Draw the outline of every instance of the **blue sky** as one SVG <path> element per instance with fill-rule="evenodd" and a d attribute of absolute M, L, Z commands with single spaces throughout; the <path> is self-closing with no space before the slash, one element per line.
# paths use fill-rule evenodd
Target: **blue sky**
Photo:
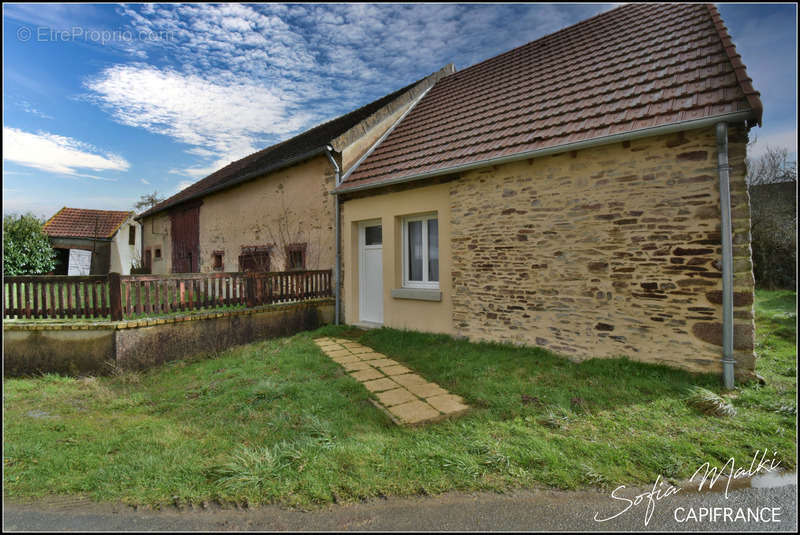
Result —
<path fill-rule="evenodd" d="M 83 5 L 3 4 L 3 213 L 30 211 L 47 218 L 62 206 L 107 209 L 130 209 L 141 194 L 156 190 L 167 196 L 236 159 L 381 97 L 452 62 L 460 69 L 611 8 L 612 4 L 480 4 L 194 5 Z M 767 144 L 785 146 L 796 155 L 796 8 L 794 4 L 717 4 L 765 106 L 764 127 L 753 131 L 758 137 L 757 152 Z"/>

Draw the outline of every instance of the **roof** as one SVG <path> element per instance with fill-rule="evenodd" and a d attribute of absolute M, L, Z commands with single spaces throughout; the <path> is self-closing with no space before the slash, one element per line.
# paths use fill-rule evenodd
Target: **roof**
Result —
<path fill-rule="evenodd" d="M 484 162 L 652 128 L 745 111 L 749 120 L 760 123 L 763 107 L 714 5 L 697 4 L 631 4 L 616 8 L 440 79 L 418 104 L 374 151 L 347 177 L 337 191 L 378 186 L 399 181 L 455 171 Z"/>
<path fill-rule="evenodd" d="M 110 239 L 126 220 L 136 214 L 132 211 L 117 211 L 97 210 L 63 207 L 45 223 L 43 230 L 49 237 Z"/>
<path fill-rule="evenodd" d="M 149 216 L 190 200 L 200 198 L 213 192 L 297 163 L 323 152 L 325 147 L 334 139 L 343 134 L 419 84 L 430 78 L 432 82 L 439 73 L 434 73 L 353 111 L 310 129 L 294 137 L 245 157 L 232 163 L 191 185 L 139 215 L 136 219 Z"/>

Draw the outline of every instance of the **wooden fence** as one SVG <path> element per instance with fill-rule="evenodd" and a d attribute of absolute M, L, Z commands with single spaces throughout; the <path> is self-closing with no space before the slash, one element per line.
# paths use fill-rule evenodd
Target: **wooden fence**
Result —
<path fill-rule="evenodd" d="M 115 273 L 97 276 L 39 276 L 5 277 L 4 282 L 3 318 L 89 318 L 118 320 L 139 316 L 228 307 L 252 307 L 266 304 L 292 302 L 332 296 L 331 270 L 255 273 L 249 272 L 122 276 Z"/>

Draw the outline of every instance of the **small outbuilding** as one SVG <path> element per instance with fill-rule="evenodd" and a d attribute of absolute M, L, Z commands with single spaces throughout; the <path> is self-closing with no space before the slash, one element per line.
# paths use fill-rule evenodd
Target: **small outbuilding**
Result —
<path fill-rule="evenodd" d="M 86 275 L 104 274 L 115 272 L 125 275 L 130 274 L 132 265 L 140 263 L 141 225 L 134 219 L 135 211 L 120 211 L 96 210 L 64 207 L 45 223 L 43 230 L 49 237 L 52 245 L 57 253 L 57 266 L 53 274 L 60 275 Z"/>

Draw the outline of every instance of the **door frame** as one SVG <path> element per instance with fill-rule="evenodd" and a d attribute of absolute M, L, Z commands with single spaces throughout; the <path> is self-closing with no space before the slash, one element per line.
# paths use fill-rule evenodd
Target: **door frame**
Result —
<path fill-rule="evenodd" d="M 381 239 L 381 245 L 365 245 L 365 228 L 375 226 L 383 226 L 381 218 L 363 221 L 358 223 L 358 273 L 359 295 L 359 312 L 358 317 L 360 321 L 372 323 L 383 323 L 383 284 L 381 285 L 380 294 L 380 320 L 376 321 L 373 319 L 365 319 L 363 315 L 365 308 L 367 293 L 365 290 L 366 282 L 364 268 L 366 264 L 366 252 L 367 248 L 373 249 L 380 249 L 381 253 L 381 280 L 383 283 L 383 239 Z"/>

